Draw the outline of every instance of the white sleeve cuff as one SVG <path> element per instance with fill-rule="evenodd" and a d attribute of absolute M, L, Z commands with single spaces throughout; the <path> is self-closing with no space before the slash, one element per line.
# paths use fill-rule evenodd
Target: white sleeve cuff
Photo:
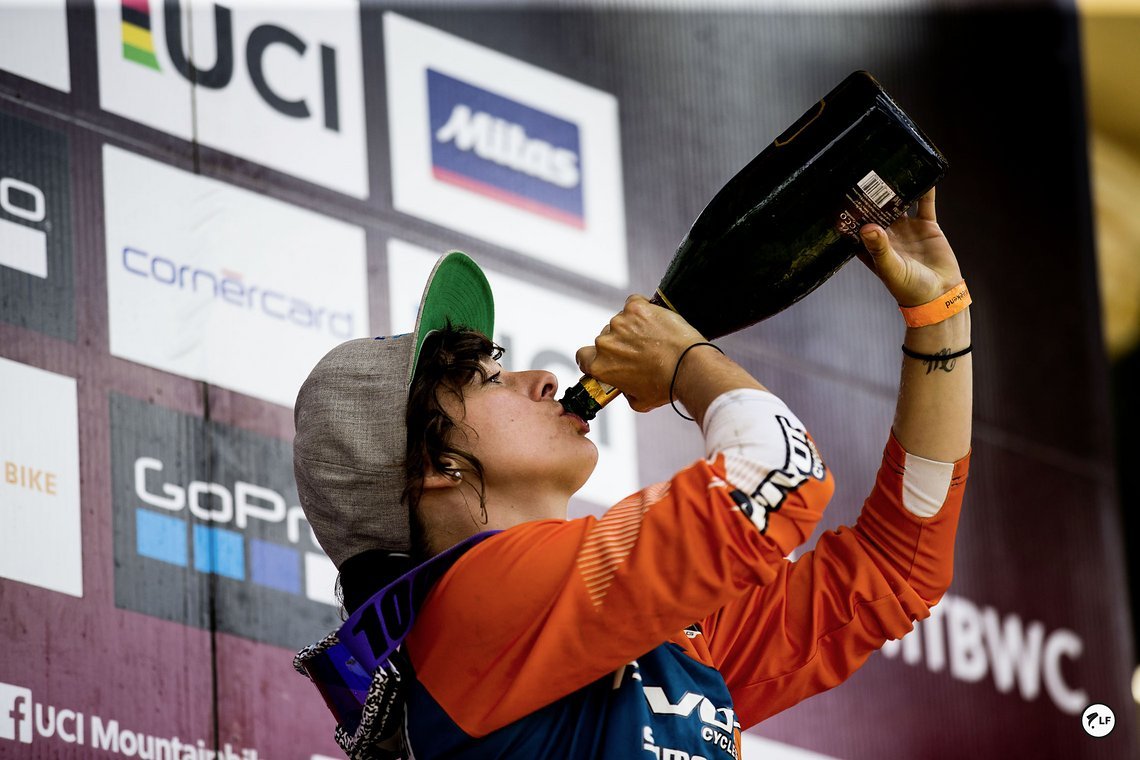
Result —
<path fill-rule="evenodd" d="M 724 453 L 727 479 L 736 489 L 777 506 L 786 491 L 797 486 L 806 477 L 824 478 L 825 467 L 802 423 L 780 398 L 769 392 L 756 389 L 737 389 L 720 394 L 709 406 L 702 421 L 707 458 L 711 460 Z"/>
<path fill-rule="evenodd" d="M 948 493 L 954 469 L 954 464 L 926 459 L 906 452 L 902 488 L 903 504 L 906 509 L 916 516 L 923 518 L 932 517 L 940 511 Z"/>

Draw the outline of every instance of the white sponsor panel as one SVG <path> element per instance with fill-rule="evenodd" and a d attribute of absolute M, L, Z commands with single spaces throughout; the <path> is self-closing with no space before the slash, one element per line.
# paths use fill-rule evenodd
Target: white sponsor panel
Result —
<path fill-rule="evenodd" d="M 47 260 L 47 236 L 45 232 L 0 219 L 0 266 L 7 266 L 41 278 L 46 278 L 48 273 Z"/>
<path fill-rule="evenodd" d="M 0 360 L 0 456 L 0 557 L 0 576 L 78 597 L 83 596 L 77 399 L 76 380 L 5 359 Z"/>
<path fill-rule="evenodd" d="M 823 754 L 761 737 L 753 733 L 745 732 L 741 736 L 741 742 L 742 756 L 748 758 L 762 758 L 766 760 L 834 760 L 833 756 Z"/>
<path fill-rule="evenodd" d="M 336 597 L 335 591 L 339 574 L 335 566 L 327 555 L 313 552 L 306 552 L 304 556 L 305 588 L 305 594 L 311 600 L 339 607 L 340 602 Z"/>
<path fill-rule="evenodd" d="M 576 300 L 484 267 L 495 297 L 496 342 L 509 350 L 502 363 L 511 370 L 546 369 L 556 374 L 560 393 L 578 380 L 581 374 L 574 361 L 575 350 L 589 342 L 617 311 Z M 592 422 L 590 437 L 599 448 L 599 465 L 577 496 L 605 510 L 639 488 L 634 412 L 622 401 L 616 401 Z M 413 330 L 423 287 L 439 254 L 393 239 L 388 246 L 391 323 L 394 335 Z"/>
<path fill-rule="evenodd" d="M 99 0 L 96 11 L 101 107 L 167 133 L 206 145 L 359 198 L 369 196 L 360 35 L 360 9 L 356 0 L 324 0 L 320 3 L 272 3 L 243 0 L 220 3 L 198 0 Z"/>
<path fill-rule="evenodd" d="M 64 92 L 70 92 L 70 67 L 66 7 L 66 0 L 25 0 L 21 2 L 0 3 L 0 69 Z"/>
<path fill-rule="evenodd" d="M 7 266 L 41 278 L 47 278 L 47 233 L 0 218 L 0 265 Z M 46 197 L 41 189 L 31 184 L 12 177 L 0 177 L 0 209 L 17 218 L 36 223 L 44 222 L 46 215 Z M 31 200 L 31 205 L 27 208 L 12 200 L 13 195 L 22 195 Z"/>
<path fill-rule="evenodd" d="M 617 287 L 628 285 L 628 274 L 617 99 L 612 95 L 388 12 L 384 19 L 393 197 L 396 209 L 526 254 L 534 258 Z"/>
<path fill-rule="evenodd" d="M 110 344 L 112 355 L 224 387 L 290 407 L 302 382 L 316 362 L 335 344 L 369 333 L 364 232 L 358 227 L 162 164 L 111 146 L 104 146 L 104 168 Z"/>

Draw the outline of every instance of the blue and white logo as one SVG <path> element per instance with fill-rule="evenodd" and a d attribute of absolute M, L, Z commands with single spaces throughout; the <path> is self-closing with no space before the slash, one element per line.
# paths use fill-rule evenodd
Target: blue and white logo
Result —
<path fill-rule="evenodd" d="M 311 631 L 336 625 L 335 568 L 320 548 L 304 516 L 293 481 L 291 447 L 284 441 L 181 413 L 117 394 L 110 396 L 116 606 L 152 616 L 287 647 L 298 646 L 311 636 Z"/>
<path fill-rule="evenodd" d="M 111 355 L 213 384 L 284 406 L 292 406 L 298 389 L 314 364 L 334 345 L 369 332 L 364 230 L 358 227 L 209 178 L 204 178 L 109 145 L 103 147 L 108 319 Z"/>
<path fill-rule="evenodd" d="M 624 290 L 629 282 L 617 98 L 609 93 L 387 11 L 383 16 L 393 208 L 424 220 L 518 252 L 533 259 Z"/>
<path fill-rule="evenodd" d="M 573 123 L 428 68 L 427 74 L 432 150 L 432 172 L 437 179 L 578 228 L 584 227 L 584 218 L 579 127 Z"/>

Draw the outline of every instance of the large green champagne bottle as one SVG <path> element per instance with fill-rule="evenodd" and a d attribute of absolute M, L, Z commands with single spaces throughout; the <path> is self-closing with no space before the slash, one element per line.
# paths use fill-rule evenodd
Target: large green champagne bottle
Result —
<path fill-rule="evenodd" d="M 652 300 L 677 312 L 709 340 L 743 329 L 783 310 L 817 288 L 863 247 L 857 232 L 867 222 L 888 226 L 943 177 L 949 165 L 940 152 L 867 71 L 853 72 L 734 176 L 703 210 L 680 245 Z M 588 421 L 621 391 L 586 375 L 560 401 L 566 409 Z"/>

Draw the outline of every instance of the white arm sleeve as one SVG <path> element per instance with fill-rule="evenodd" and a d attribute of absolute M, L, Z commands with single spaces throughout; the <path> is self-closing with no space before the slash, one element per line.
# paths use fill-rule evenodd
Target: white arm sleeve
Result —
<path fill-rule="evenodd" d="M 823 463 L 799 418 L 774 394 L 756 389 L 737 389 L 720 394 L 709 406 L 702 422 L 707 457 L 712 460 L 722 453 L 725 457 L 727 481 L 736 488 L 762 501 L 782 500 L 782 494 L 772 490 L 779 485 L 784 492 L 808 476 L 823 479 L 825 472 Z"/>
<path fill-rule="evenodd" d="M 820 455 L 800 420 L 775 394 L 755 389 L 735 389 L 721 394 L 708 405 L 703 422 L 706 454 L 710 461 L 724 456 L 725 479 L 734 490 L 733 499 L 762 532 L 766 529 L 768 513 L 778 509 L 787 495 L 811 479 L 823 481 L 827 473 Z"/>

